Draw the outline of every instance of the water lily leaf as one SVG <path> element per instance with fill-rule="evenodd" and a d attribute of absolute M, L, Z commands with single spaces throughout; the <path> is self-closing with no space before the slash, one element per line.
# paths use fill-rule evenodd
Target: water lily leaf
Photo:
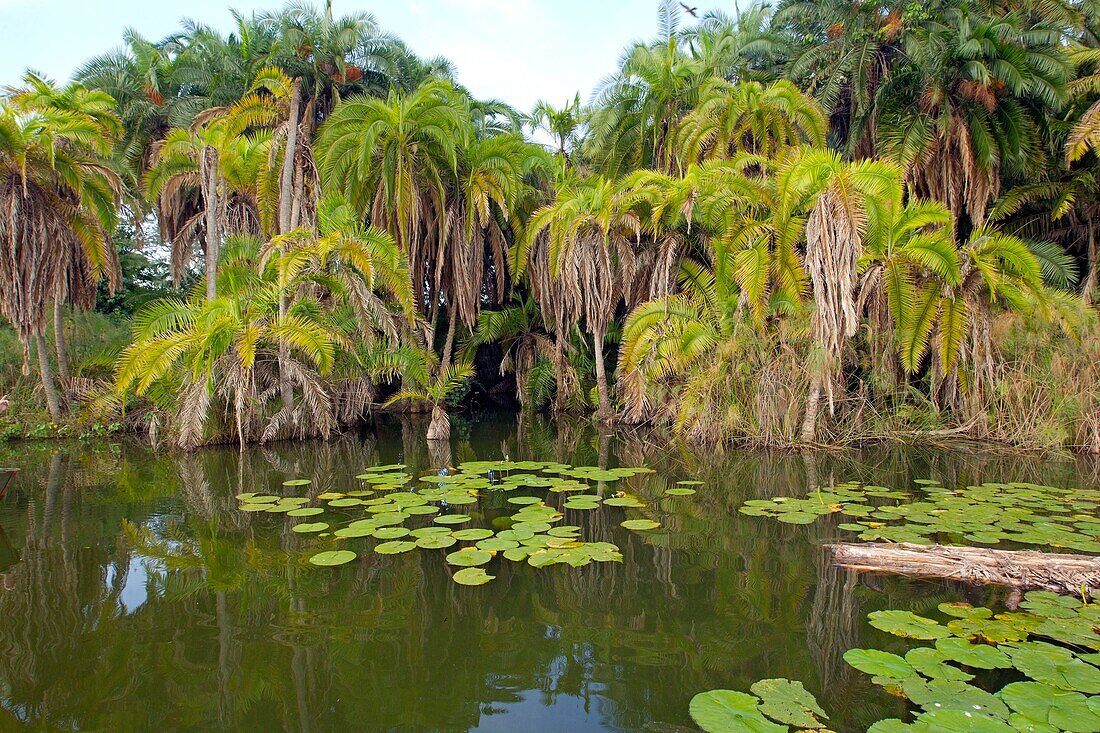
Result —
<path fill-rule="evenodd" d="M 488 563 L 492 558 L 492 554 L 486 551 L 472 548 L 464 548 L 464 549 L 448 554 L 446 559 L 449 564 L 466 567 L 477 566 Z"/>
<path fill-rule="evenodd" d="M 440 511 L 439 507 L 428 505 L 416 505 L 412 506 L 405 506 L 403 509 L 404 512 L 411 515 L 429 515 L 438 513 Z"/>
<path fill-rule="evenodd" d="M 813 523 L 818 518 L 818 514 L 802 511 L 795 511 L 791 512 L 786 512 L 776 515 L 777 520 L 784 523 L 801 525 Z"/>
<path fill-rule="evenodd" d="M 464 523 L 470 521 L 472 517 L 465 514 L 449 514 L 435 517 L 434 522 L 438 524 L 447 525 L 451 525 Z"/>
<path fill-rule="evenodd" d="M 248 503 L 240 505 L 239 509 L 244 512 L 266 512 L 273 505 L 264 503 Z"/>
<path fill-rule="evenodd" d="M 300 479 L 293 479 L 282 482 L 282 485 L 290 487 L 299 486 L 304 486 L 309 485 L 313 482 L 308 479 Z"/>
<path fill-rule="evenodd" d="M 430 536 L 451 536 L 451 530 L 446 527 L 432 525 L 430 526 L 415 529 L 410 532 L 411 536 L 419 538 Z"/>
<path fill-rule="evenodd" d="M 386 555 L 403 553 L 415 549 L 417 546 L 416 542 L 404 540 L 396 540 L 378 544 L 374 549 L 375 553 Z"/>
<path fill-rule="evenodd" d="M 252 504 L 267 504 L 274 503 L 280 500 L 281 497 L 270 495 L 254 495 L 249 499 L 247 503 Z"/>
<path fill-rule="evenodd" d="M 949 602 L 939 604 L 938 609 L 943 613 L 947 615 L 962 619 L 975 618 L 984 619 L 992 617 L 993 613 L 990 609 L 982 607 L 976 607 L 968 603 L 960 602 Z"/>
<path fill-rule="evenodd" d="M 909 611 L 891 610 L 873 612 L 868 616 L 872 626 L 886 632 L 897 636 L 923 640 L 941 639 L 950 636 L 950 631 L 933 620 L 919 616 Z"/>
<path fill-rule="evenodd" d="M 916 675 L 903 681 L 901 687 L 904 694 L 915 704 L 927 710 L 953 709 L 986 714 L 999 718 L 1007 718 L 1009 710 L 1002 701 L 987 691 L 961 681 L 937 680 L 926 681 Z"/>
<path fill-rule="evenodd" d="M 348 539 L 366 537 L 372 536 L 376 527 L 354 527 L 350 526 L 336 530 L 333 534 L 338 537 Z"/>
<path fill-rule="evenodd" d="M 918 717 L 910 727 L 912 733 L 1018 733 L 1015 729 L 1002 720 L 982 714 L 959 710 L 936 710 L 925 713 Z"/>
<path fill-rule="evenodd" d="M 407 528 L 398 526 L 388 526 L 386 527 L 380 527 L 373 532 L 373 536 L 378 539 L 385 540 L 392 540 L 407 536 L 411 533 Z"/>
<path fill-rule="evenodd" d="M 867 674 L 901 680 L 909 677 L 915 674 L 914 669 L 900 656 L 879 650 L 869 649 L 854 649 L 846 651 L 843 656 L 844 660 L 852 667 Z"/>
<path fill-rule="evenodd" d="M 1024 639 L 1028 636 L 1028 632 L 1002 620 L 974 617 L 961 619 L 947 623 L 948 629 L 956 636 L 967 638 L 973 638 L 977 637 L 996 644 L 1012 641 L 1019 641 Z"/>
<path fill-rule="evenodd" d="M 503 557 L 510 561 L 519 562 L 527 559 L 533 550 L 532 548 L 524 546 L 510 549 L 503 551 Z"/>
<path fill-rule="evenodd" d="M 476 546 L 479 550 L 483 550 L 489 552 L 502 552 L 509 549 L 518 548 L 520 543 L 518 541 L 495 538 L 490 538 L 477 542 Z"/>
<path fill-rule="evenodd" d="M 640 531 L 647 531 L 656 529 L 661 526 L 659 522 L 647 519 L 635 519 L 631 520 L 622 521 L 621 526 L 629 530 Z"/>
<path fill-rule="evenodd" d="M 497 577 L 489 575 L 481 568 L 468 567 L 456 572 L 452 577 L 454 581 L 462 585 L 471 586 L 477 586 L 485 584 Z"/>
<path fill-rule="evenodd" d="M 689 705 L 689 713 L 697 725 L 707 733 L 787 733 L 789 727 L 768 721 L 759 710 L 759 699 L 745 693 L 728 690 L 712 690 L 694 695 Z"/>
<path fill-rule="evenodd" d="M 608 506 L 634 508 L 641 508 L 645 506 L 644 504 L 634 497 L 627 497 L 612 497 L 603 500 L 603 505 Z"/>
<path fill-rule="evenodd" d="M 760 700 L 759 711 L 773 720 L 803 729 L 823 728 L 824 724 L 818 719 L 828 718 L 812 694 L 805 690 L 801 682 L 784 679 L 770 679 L 758 681 L 749 688 Z"/>
<path fill-rule="evenodd" d="M 514 497 L 510 497 L 507 501 L 511 504 L 518 505 L 533 505 L 542 503 L 542 500 L 537 497 L 527 496 L 518 496 Z"/>
<path fill-rule="evenodd" d="M 297 524 L 292 527 L 292 531 L 299 533 L 312 533 L 321 532 L 328 529 L 330 525 L 327 523 L 319 522 L 317 523 L 303 523 Z"/>
<path fill-rule="evenodd" d="M 355 552 L 347 550 L 338 550 L 322 552 L 314 555 L 309 559 L 309 563 L 320 566 L 336 566 L 348 563 L 355 559 L 357 555 Z"/>
<path fill-rule="evenodd" d="M 689 496 L 695 494 L 696 490 L 688 488 L 670 488 L 665 491 L 666 496 Z"/>
<path fill-rule="evenodd" d="M 485 528 L 472 528 L 470 529 L 458 530 L 451 533 L 451 536 L 457 540 L 468 541 L 479 541 L 493 536 L 493 531 Z"/>
<path fill-rule="evenodd" d="M 905 655 L 905 660 L 919 673 L 929 678 L 963 682 L 971 680 L 975 676 L 946 663 L 946 655 L 936 649 L 929 647 L 918 647 L 908 651 Z"/>
<path fill-rule="evenodd" d="M 699 480 L 682 480 L 675 482 L 679 485 L 684 486 L 698 486 L 703 485 L 704 482 Z"/>
<path fill-rule="evenodd" d="M 329 501 L 328 506 L 336 508 L 343 508 L 347 507 L 358 506 L 362 504 L 361 500 L 356 498 L 348 497 L 346 498 L 342 498 Z"/>
<path fill-rule="evenodd" d="M 345 494 L 337 492 L 325 492 L 325 493 L 318 494 L 316 498 L 320 500 L 330 500 L 342 498 L 346 496 Z"/>
<path fill-rule="evenodd" d="M 498 539 L 511 540 L 519 542 L 532 538 L 535 534 L 533 531 L 525 529 L 518 529 L 513 526 L 513 528 L 508 530 L 503 530 L 497 533 Z"/>
<path fill-rule="evenodd" d="M 1049 725 L 1059 730 L 1069 731 L 1073 733 L 1095 733 L 1100 730 L 1100 716 L 1090 708 L 1086 697 L 1076 692 L 1061 690 L 1039 682 L 1016 682 L 1003 687 L 999 694 L 1002 699 L 1009 707 L 1029 720 Z"/>
<path fill-rule="evenodd" d="M 300 507 L 287 512 L 287 516 L 298 517 L 315 516 L 324 513 L 324 509 L 317 507 Z"/>
<path fill-rule="evenodd" d="M 909 725 L 898 719 L 886 719 L 873 724 L 867 729 L 867 733 L 911 733 L 912 729 Z"/>
<path fill-rule="evenodd" d="M 1041 642 L 1022 642 L 1008 649 L 1012 665 L 1029 678 L 1038 682 L 1043 682 L 1061 689 L 1078 691 L 1093 694 L 1100 693 L 1100 669 L 1086 663 L 1074 657 L 1072 653 L 1059 647 Z"/>
<path fill-rule="evenodd" d="M 947 658 L 969 667 L 984 669 L 1006 669 L 1011 667 L 1012 663 L 1008 658 L 1006 654 L 996 647 L 982 644 L 973 644 L 963 638 L 948 638 L 936 640 L 936 648 Z"/>
<path fill-rule="evenodd" d="M 457 540 L 448 535 L 430 535 L 417 538 L 416 543 L 417 546 L 424 549 L 446 549 L 456 544 Z"/>
<path fill-rule="evenodd" d="M 561 525 L 563 526 L 554 527 L 546 531 L 546 535 L 554 537 L 573 537 L 577 535 L 581 529 L 579 526 L 567 525 Z"/>

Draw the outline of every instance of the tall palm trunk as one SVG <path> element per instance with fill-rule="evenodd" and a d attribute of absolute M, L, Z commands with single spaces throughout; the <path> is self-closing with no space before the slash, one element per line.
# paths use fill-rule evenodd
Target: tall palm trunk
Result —
<path fill-rule="evenodd" d="M 54 379 L 51 366 L 45 336 L 41 331 L 34 336 L 43 388 L 49 414 L 55 422 L 62 418 L 61 397 Z"/>
<path fill-rule="evenodd" d="M 1090 223 L 1088 231 L 1088 248 L 1087 246 L 1086 278 L 1082 293 L 1082 297 L 1086 304 L 1091 305 L 1094 299 L 1098 283 L 1096 230 L 1096 226 Z"/>
<path fill-rule="evenodd" d="M 820 374 L 815 374 L 812 379 L 807 399 L 804 418 L 801 428 L 800 440 L 804 443 L 811 443 L 815 440 L 817 422 L 823 391 L 822 387 L 823 379 Z"/>
<path fill-rule="evenodd" d="M 453 306 L 450 309 L 448 330 L 445 341 L 442 359 L 440 363 L 440 368 L 442 374 L 450 367 L 451 363 L 456 326 L 457 308 Z"/>
<path fill-rule="evenodd" d="M 279 231 L 285 234 L 294 227 L 294 181 L 296 165 L 300 109 L 302 93 L 302 83 L 300 77 L 294 81 L 287 123 L 287 137 L 280 179 L 279 210 Z M 286 366 L 289 358 L 289 349 L 287 344 L 280 342 L 278 350 L 279 386 L 282 408 L 289 411 L 293 406 L 293 390 Z M 279 312 L 280 320 L 285 319 L 288 309 L 288 294 L 284 291 L 280 291 Z"/>
<path fill-rule="evenodd" d="M 218 188 L 219 180 L 219 163 L 217 149 L 208 146 L 203 149 L 200 170 L 202 181 L 203 197 L 205 210 L 204 215 L 206 232 L 205 253 L 206 295 L 207 300 L 214 300 L 217 295 L 217 270 L 220 253 L 220 205 Z"/>
<path fill-rule="evenodd" d="M 602 421 L 610 420 L 614 413 L 611 407 L 604 355 L 604 345 L 605 329 L 602 327 L 593 329 L 595 363 L 599 404 L 596 414 L 597 418 Z"/>
<path fill-rule="evenodd" d="M 55 343 L 57 356 L 58 375 L 63 385 L 67 385 L 72 377 L 69 366 L 68 347 L 65 331 L 64 314 L 64 307 L 63 302 L 59 299 L 55 301 L 53 314 Z"/>

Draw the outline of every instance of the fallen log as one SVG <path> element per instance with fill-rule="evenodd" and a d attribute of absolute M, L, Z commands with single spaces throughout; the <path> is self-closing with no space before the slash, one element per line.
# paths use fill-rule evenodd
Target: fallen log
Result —
<path fill-rule="evenodd" d="M 831 552 L 835 565 L 859 571 L 886 573 L 921 578 L 955 580 L 975 585 L 994 584 L 1007 586 L 1021 590 L 1047 590 L 1078 595 L 1084 590 L 1091 595 L 1100 594 L 1100 557 L 1027 551 L 1011 551 L 980 548 L 933 545 L 929 546 L 903 543 L 844 543 L 824 546 Z"/>

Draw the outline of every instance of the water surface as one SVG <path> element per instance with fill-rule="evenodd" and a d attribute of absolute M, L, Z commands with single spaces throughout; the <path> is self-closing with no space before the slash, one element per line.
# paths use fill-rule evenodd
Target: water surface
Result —
<path fill-rule="evenodd" d="M 841 536 L 835 516 L 801 528 L 736 513 L 743 500 L 794 494 L 845 480 L 908 487 L 915 478 L 935 478 L 948 485 L 1017 480 L 1095 488 L 1097 478 L 1075 463 L 968 450 L 954 453 L 879 447 L 810 457 L 777 453 L 693 451 L 643 432 L 599 433 L 589 427 L 519 423 L 510 414 L 457 423 L 450 452 L 426 450 L 423 422 L 380 421 L 373 430 L 332 441 L 157 454 L 132 441 L 70 444 L 29 443 L 0 449 L 0 463 L 23 469 L 0 503 L 0 730 L 165 731 L 693 731 L 687 705 L 694 693 L 713 688 L 745 689 L 758 678 L 801 679 L 833 715 L 831 728 L 846 733 L 905 709 L 841 660 L 844 650 L 860 645 L 905 646 L 866 625 L 866 613 L 881 608 L 931 609 L 944 600 L 986 601 L 986 591 L 849 574 L 829 567 L 819 546 Z M 614 541 L 624 554 L 624 562 L 537 569 L 496 559 L 488 568 L 498 579 L 473 589 L 451 583 L 442 550 L 381 557 L 369 551 L 373 539 L 348 540 L 361 558 L 341 568 L 312 568 L 305 559 L 333 542 L 291 533 L 294 518 L 241 513 L 234 495 L 248 490 L 291 494 L 283 480 L 310 477 L 313 491 L 359 488 L 353 476 L 372 464 L 402 462 L 415 474 L 467 461 L 506 458 L 607 466 L 651 466 L 657 473 L 629 478 L 620 486 L 652 502 L 667 531 L 650 535 L 621 530 L 622 509 L 567 513 L 566 522 L 584 526 L 583 538 Z M 693 498 L 660 499 L 663 490 L 682 478 L 704 481 Z"/>

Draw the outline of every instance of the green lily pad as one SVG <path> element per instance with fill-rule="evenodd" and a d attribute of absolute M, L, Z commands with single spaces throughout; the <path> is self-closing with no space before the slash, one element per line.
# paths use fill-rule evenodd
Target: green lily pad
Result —
<path fill-rule="evenodd" d="M 398 526 L 388 526 L 376 529 L 373 533 L 374 537 L 381 540 L 392 540 L 407 536 L 411 533 L 407 528 Z"/>
<path fill-rule="evenodd" d="M 477 586 L 485 584 L 497 577 L 486 574 L 485 569 L 473 567 L 468 567 L 456 572 L 452 577 L 454 581 L 462 585 L 471 586 Z"/>
<path fill-rule="evenodd" d="M 449 514 L 435 517 L 433 521 L 438 524 L 445 525 L 452 525 L 459 524 L 471 521 L 472 517 L 465 514 Z"/>
<path fill-rule="evenodd" d="M 812 694 L 805 690 L 801 682 L 784 679 L 768 679 L 755 682 L 750 689 L 761 701 L 759 711 L 773 720 L 803 729 L 823 728 L 824 724 L 819 720 L 828 718 Z"/>
<path fill-rule="evenodd" d="M 299 486 L 304 486 L 309 485 L 313 482 L 308 479 L 300 479 L 293 479 L 282 482 L 282 485 L 290 487 Z"/>
<path fill-rule="evenodd" d="M 981 644 L 973 644 L 962 638 L 945 638 L 936 641 L 936 647 L 946 658 L 957 662 L 966 666 L 981 669 L 1007 669 L 1012 667 L 1012 663 L 1004 652 L 993 646 Z"/>
<path fill-rule="evenodd" d="M 759 700 L 754 696 L 730 690 L 712 690 L 694 695 L 689 705 L 689 713 L 697 725 L 707 733 L 788 733 L 788 727 L 771 722 L 759 711 Z"/>
<path fill-rule="evenodd" d="M 449 564 L 466 567 L 478 566 L 488 563 L 492 558 L 492 554 L 487 551 L 470 548 L 464 548 L 464 549 L 448 554 L 446 559 Z"/>
<path fill-rule="evenodd" d="M 851 649 L 844 653 L 843 658 L 852 667 L 867 674 L 901 680 L 914 675 L 914 669 L 906 660 L 895 654 L 873 649 Z"/>
<path fill-rule="evenodd" d="M 297 524 L 292 527 L 292 531 L 299 533 L 312 533 L 321 532 L 328 529 L 330 525 L 327 523 L 319 522 L 317 523 L 303 523 Z"/>
<path fill-rule="evenodd" d="M 396 540 L 378 544 L 374 549 L 375 553 L 386 555 L 397 554 L 411 551 L 417 547 L 417 543 L 412 541 L 402 540 Z"/>
<path fill-rule="evenodd" d="M 455 545 L 457 541 L 452 536 L 444 535 L 428 535 L 430 536 L 419 537 L 416 541 L 417 546 L 424 549 L 445 549 Z"/>
<path fill-rule="evenodd" d="M 466 541 L 477 541 L 489 538 L 494 535 L 494 531 L 484 528 L 471 528 L 452 532 L 451 536 L 457 540 Z"/>
<path fill-rule="evenodd" d="M 1091 709 L 1085 696 L 1076 692 L 1061 690 L 1042 683 L 1034 682 L 1016 682 L 1003 687 L 999 695 L 1008 706 L 1028 720 L 1048 725 L 1056 729 L 1077 733 L 1095 733 L 1100 730 L 1100 717 L 1095 710 Z"/>
<path fill-rule="evenodd" d="M 670 496 L 689 496 L 695 494 L 696 490 L 688 488 L 670 488 L 665 491 L 665 495 Z"/>
<path fill-rule="evenodd" d="M 923 640 L 941 639 L 951 635 L 949 630 L 930 619 L 914 614 L 909 611 L 888 610 L 874 612 L 868 615 L 872 626 L 888 633 L 898 636 Z"/>
<path fill-rule="evenodd" d="M 317 507 L 301 507 L 287 512 L 287 516 L 298 517 L 315 516 L 324 513 L 324 509 Z"/>
<path fill-rule="evenodd" d="M 353 561 L 357 556 L 355 552 L 347 550 L 339 550 L 322 552 L 314 555 L 308 560 L 311 564 L 328 567 L 341 565 Z"/>
<path fill-rule="evenodd" d="M 638 531 L 648 531 L 660 528 L 660 523 L 649 519 L 635 519 L 631 520 L 626 520 L 621 523 L 621 526 L 629 530 Z"/>

